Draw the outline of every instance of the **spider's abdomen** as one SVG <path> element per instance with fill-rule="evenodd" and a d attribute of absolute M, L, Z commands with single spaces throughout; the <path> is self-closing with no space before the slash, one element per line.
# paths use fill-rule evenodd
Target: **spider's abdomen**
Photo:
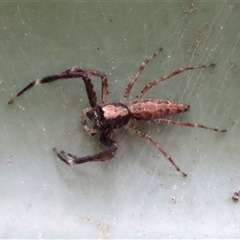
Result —
<path fill-rule="evenodd" d="M 148 120 L 164 118 L 169 115 L 172 115 L 187 111 L 189 110 L 190 106 L 176 102 L 169 101 L 163 100 L 151 99 L 148 99 L 144 100 L 139 100 L 132 103 L 129 107 L 132 117 L 132 118 L 144 120 Z"/>

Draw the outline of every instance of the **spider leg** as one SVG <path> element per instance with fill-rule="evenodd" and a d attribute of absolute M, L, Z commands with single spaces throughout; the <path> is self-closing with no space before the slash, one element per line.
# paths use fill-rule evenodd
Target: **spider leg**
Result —
<path fill-rule="evenodd" d="M 8 103 L 11 104 L 15 101 L 17 97 L 21 96 L 25 91 L 29 90 L 36 85 L 47 83 L 50 83 L 59 80 L 64 79 L 75 78 L 79 78 L 79 77 L 83 79 L 86 89 L 90 105 L 93 107 L 96 106 L 97 96 L 96 98 L 96 93 L 93 88 L 93 86 L 91 82 L 91 80 L 88 76 L 84 71 L 80 72 L 81 71 L 76 72 L 75 69 L 76 68 L 70 68 L 60 74 L 52 75 L 41 78 L 34 81 L 29 84 L 23 89 L 20 92 L 16 93 L 18 94 L 11 99 L 10 99 Z"/>
<path fill-rule="evenodd" d="M 102 82 L 102 103 L 104 104 L 108 102 L 108 98 L 107 98 L 109 93 L 108 90 L 108 82 L 107 78 L 105 74 L 99 71 L 95 70 L 89 70 L 85 69 L 75 68 L 76 71 L 81 71 L 79 72 L 83 71 L 87 74 L 92 75 L 98 77 L 100 77 Z"/>
<path fill-rule="evenodd" d="M 211 130 L 219 132 L 227 132 L 227 130 L 226 129 L 222 129 L 216 128 L 211 127 L 196 123 L 185 122 L 169 120 L 170 119 L 155 119 L 148 122 L 155 123 L 162 124 L 160 123 L 169 124 L 184 126 L 192 127 L 197 128 L 201 128 L 209 130 Z"/>
<path fill-rule="evenodd" d="M 102 83 L 102 100 L 103 102 L 107 101 L 108 87 L 107 80 L 106 76 L 102 73 L 94 70 L 87 70 L 74 67 L 68 69 L 60 74 L 56 75 L 52 75 L 44 77 L 30 83 L 15 96 L 11 99 L 10 99 L 8 103 L 11 104 L 15 101 L 17 97 L 21 96 L 24 92 L 30 89 L 36 85 L 47 83 L 50 83 L 59 80 L 63 79 L 76 78 L 82 78 L 85 85 L 90 105 L 92 107 L 96 106 L 97 102 L 96 92 L 94 91 L 93 86 L 91 82 L 91 80 L 88 76 L 88 74 L 96 76 L 101 77 Z"/>
<path fill-rule="evenodd" d="M 179 74 L 186 71 L 191 70 L 197 69 L 210 67 L 211 66 L 215 66 L 215 64 L 208 64 L 204 65 L 194 66 L 180 68 L 165 76 L 161 78 L 155 80 L 147 84 L 137 96 L 136 98 L 139 99 L 143 97 L 146 93 L 148 91 L 154 86 L 157 84 L 162 82 L 174 76 L 175 75 Z"/>
<path fill-rule="evenodd" d="M 70 153 L 66 153 L 63 151 L 59 152 L 56 148 L 53 148 L 53 150 L 58 157 L 64 162 L 69 165 L 82 164 L 80 163 L 99 161 L 105 161 L 110 159 L 114 157 L 116 152 L 118 148 L 117 144 L 111 139 L 107 136 L 103 135 L 105 134 L 103 132 L 100 137 L 100 141 L 106 146 L 108 147 L 108 148 L 97 154 L 90 156 L 82 157 L 78 157 Z M 71 159 L 67 158 L 70 157 Z"/>
<path fill-rule="evenodd" d="M 158 148 L 158 149 L 171 163 L 176 169 L 178 171 L 185 177 L 188 175 L 182 171 L 181 170 L 175 163 L 170 155 L 162 148 L 160 144 L 149 135 L 145 133 L 135 129 L 136 128 L 128 127 L 124 127 L 126 128 L 128 132 L 133 133 L 150 141 L 154 146 Z"/>
<path fill-rule="evenodd" d="M 157 56 L 160 51 L 162 51 L 162 48 L 159 48 L 157 52 L 156 52 L 145 60 L 143 61 L 136 73 L 127 86 L 123 97 L 121 101 L 122 103 L 126 103 L 126 101 L 127 101 L 130 94 L 132 88 L 135 83 L 144 69 L 148 62 L 152 60 L 155 56 Z"/>

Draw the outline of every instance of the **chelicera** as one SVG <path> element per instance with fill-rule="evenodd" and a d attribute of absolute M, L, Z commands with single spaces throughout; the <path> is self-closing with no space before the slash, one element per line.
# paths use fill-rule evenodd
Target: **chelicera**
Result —
<path fill-rule="evenodd" d="M 133 119 L 151 123 L 160 124 L 164 123 L 206 129 L 221 132 L 226 132 L 226 130 L 211 127 L 195 123 L 175 121 L 165 118 L 169 116 L 188 111 L 191 106 L 176 102 L 158 99 L 142 99 L 143 96 L 154 86 L 176 75 L 189 70 L 191 70 L 212 67 L 216 64 L 210 64 L 186 67 L 180 68 L 165 76 L 152 81 L 145 86 L 133 102 L 128 102 L 130 94 L 132 89 L 148 62 L 152 60 L 162 49 L 161 47 L 158 51 L 143 61 L 136 73 L 128 84 L 122 99 L 118 102 L 108 102 L 108 81 L 106 75 L 102 72 L 74 67 L 68 69 L 60 74 L 52 75 L 44 77 L 32 82 L 23 89 L 7 103 L 11 104 L 26 91 L 36 85 L 53 82 L 61 79 L 82 78 L 85 85 L 90 107 L 83 110 L 81 114 L 81 120 L 86 132 L 93 135 L 98 134 L 100 135 L 100 142 L 106 146 L 106 149 L 92 156 L 78 157 L 72 154 L 61 151 L 59 152 L 55 147 L 53 150 L 60 160 L 69 165 L 79 164 L 87 162 L 100 161 L 108 160 L 114 157 L 118 148 L 117 144 L 113 138 L 114 131 L 119 128 L 124 128 L 129 132 L 135 134 L 148 140 L 168 159 L 175 168 L 185 176 L 187 176 L 175 163 L 172 158 L 161 146 L 161 145 L 148 134 L 140 131 L 131 123 Z M 90 75 L 95 76 L 100 78 L 102 83 L 102 90 L 101 103 L 98 105 L 96 94 L 91 80 L 89 77 Z M 90 127 L 87 122 L 86 117 L 93 123 Z"/>

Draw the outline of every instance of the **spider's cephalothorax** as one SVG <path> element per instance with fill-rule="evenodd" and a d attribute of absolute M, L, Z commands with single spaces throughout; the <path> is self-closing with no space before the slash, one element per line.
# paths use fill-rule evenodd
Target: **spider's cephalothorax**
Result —
<path fill-rule="evenodd" d="M 168 124 L 174 124 L 184 126 L 195 127 L 222 132 L 226 132 L 227 130 L 210 127 L 195 123 L 183 122 L 166 119 L 167 116 L 184 112 L 189 110 L 190 106 L 176 102 L 157 99 L 141 99 L 147 91 L 157 84 L 162 82 L 176 75 L 186 71 L 214 66 L 216 64 L 210 64 L 180 68 L 165 76 L 148 83 L 137 96 L 134 102 L 127 104 L 130 93 L 135 83 L 148 62 L 156 56 L 162 49 L 161 47 L 158 51 L 146 59 L 140 66 L 138 70 L 127 86 L 123 97 L 120 102 L 108 103 L 108 85 L 106 75 L 98 71 L 83 69 L 75 67 L 68 69 L 60 74 L 56 75 L 47 76 L 32 82 L 23 89 L 7 103 L 12 104 L 16 98 L 23 94 L 27 90 L 38 84 L 50 83 L 56 80 L 74 78 L 82 78 L 85 85 L 88 98 L 91 108 L 87 108 L 83 110 L 81 116 L 82 122 L 85 131 L 93 135 L 100 133 L 100 140 L 107 148 L 101 152 L 92 156 L 78 157 L 70 153 L 60 152 L 55 148 L 52 149 L 60 159 L 67 164 L 71 165 L 94 161 L 104 161 L 113 158 L 118 148 L 116 143 L 113 139 L 113 135 L 114 129 L 124 127 L 128 132 L 133 133 L 148 140 L 159 149 L 166 158 L 173 164 L 175 168 L 185 176 L 188 175 L 181 171 L 167 152 L 162 148 L 160 144 L 149 135 L 136 129 L 135 127 L 131 127 L 129 123 L 131 119 L 141 120 L 147 122 L 159 124 L 163 123 Z M 100 77 L 102 82 L 102 103 L 97 104 L 97 98 L 89 75 Z M 93 126 L 88 125 L 86 119 L 86 115 L 93 124 Z"/>
<path fill-rule="evenodd" d="M 86 112 L 86 114 L 89 119 L 94 123 L 93 129 L 95 129 L 99 131 L 101 131 L 105 129 L 116 129 L 122 127 L 128 123 L 130 119 L 131 118 L 129 109 L 126 105 L 119 102 L 120 103 L 109 103 L 102 105 L 98 105 L 95 107 L 88 110 L 90 111 Z"/>

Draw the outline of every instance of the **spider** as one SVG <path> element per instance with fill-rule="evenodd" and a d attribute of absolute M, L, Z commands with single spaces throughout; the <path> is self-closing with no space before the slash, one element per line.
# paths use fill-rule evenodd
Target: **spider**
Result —
<path fill-rule="evenodd" d="M 113 138 L 114 131 L 119 128 L 124 128 L 129 132 L 137 135 L 150 141 L 171 163 L 184 177 L 188 175 L 180 169 L 173 160 L 171 156 L 161 147 L 161 145 L 148 134 L 137 130 L 135 126 L 132 125 L 130 120 L 138 120 L 150 123 L 163 124 L 171 124 L 211 130 L 221 132 L 226 132 L 226 130 L 211 127 L 195 123 L 176 121 L 166 119 L 166 117 L 172 115 L 188 111 L 191 106 L 176 102 L 158 99 L 141 99 L 152 87 L 180 73 L 190 70 L 205 68 L 215 66 L 215 64 L 210 64 L 186 67 L 180 68 L 167 75 L 152 81 L 148 83 L 136 97 L 134 101 L 127 104 L 131 91 L 134 85 L 147 64 L 163 50 L 161 48 L 142 62 L 136 73 L 128 84 L 122 99 L 118 102 L 108 102 L 108 80 L 105 74 L 96 70 L 91 70 L 74 67 L 68 69 L 60 74 L 52 75 L 44 77 L 30 83 L 7 103 L 11 104 L 26 91 L 36 85 L 53 82 L 61 79 L 82 78 L 85 85 L 90 107 L 83 110 L 81 114 L 81 121 L 86 132 L 92 135 L 99 134 L 100 136 L 99 140 L 106 146 L 106 149 L 92 156 L 78 157 L 72 154 L 61 151 L 59 152 L 55 147 L 53 150 L 59 159 L 69 165 L 79 164 L 87 162 L 100 161 L 105 161 L 114 157 L 118 148 L 117 144 Z M 102 88 L 101 103 L 97 103 L 96 93 L 89 75 L 95 76 L 101 79 Z M 86 117 L 93 123 L 90 127 L 87 122 Z"/>

